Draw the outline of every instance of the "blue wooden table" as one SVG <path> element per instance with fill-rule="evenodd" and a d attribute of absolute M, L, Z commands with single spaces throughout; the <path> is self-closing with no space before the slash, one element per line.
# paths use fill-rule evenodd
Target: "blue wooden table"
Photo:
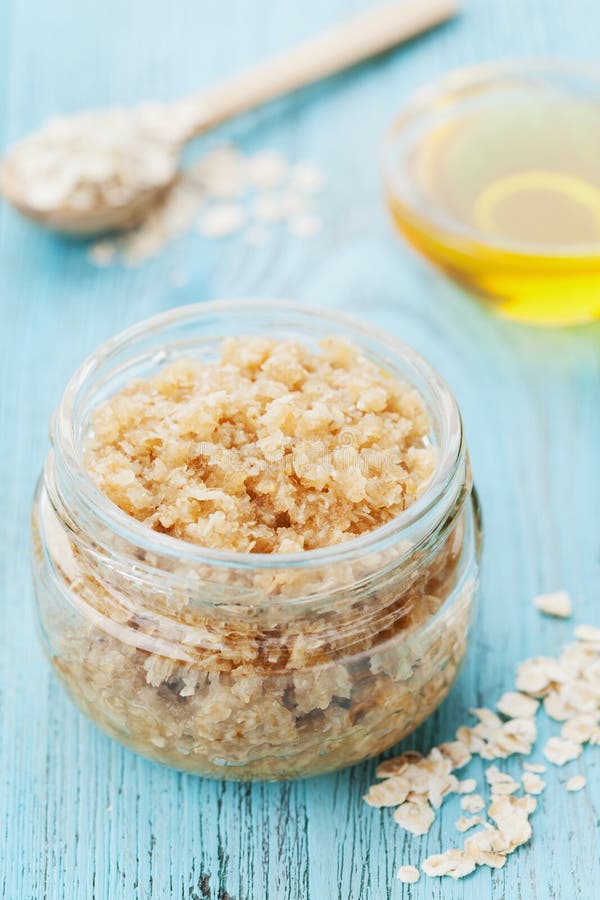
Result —
<path fill-rule="evenodd" d="M 301 242 L 276 231 L 263 247 L 249 248 L 236 238 L 210 243 L 193 233 L 139 269 L 93 268 L 82 247 L 43 234 L 0 206 L 0 771 L 0 895 L 7 900 L 167 900 L 380 900 L 406 897 L 591 900 L 600 892 L 600 748 L 587 749 L 582 760 L 551 772 L 534 819 L 534 838 L 497 871 L 482 868 L 463 882 L 425 879 L 410 888 L 396 881 L 396 868 L 456 844 L 457 799 L 447 802 L 427 838 L 412 838 L 393 824 L 391 811 L 370 809 L 360 801 L 374 774 L 373 762 L 311 782 L 246 786 L 206 781 L 164 770 L 118 747 L 78 714 L 52 678 L 36 642 L 27 551 L 30 497 L 47 448 L 47 423 L 67 378 L 88 352 L 117 330 L 160 310 L 210 298 L 249 296 L 287 297 L 340 307 L 384 325 L 426 354 L 447 378 L 461 405 L 485 516 L 486 540 L 480 613 L 467 664 L 448 701 L 405 745 L 425 749 L 452 736 L 471 705 L 491 705 L 513 682 L 515 663 L 538 652 L 557 653 L 574 625 L 541 618 L 529 601 L 537 591 L 567 587 L 575 599 L 575 621 L 600 624 L 599 587 L 600 326 L 540 332 L 494 320 L 474 302 L 438 279 L 405 250 L 393 234 L 382 205 L 377 160 L 383 130 L 410 90 L 453 66 L 504 55 L 555 54 L 597 58 L 600 9 L 596 0 L 465 0 L 462 18 L 379 62 L 256 113 L 199 142 L 198 151 L 225 136 L 247 151 L 276 146 L 291 158 L 312 158 L 327 172 L 328 184 L 319 202 L 324 228 L 318 239 Z M 167 99 L 201 87 L 369 5 L 370 0 L 329 0 L 304 4 L 259 0 L 182 0 L 169 4 L 144 0 L 53 0 L 3 0 L 0 9 L 0 148 L 32 129 L 49 113 L 151 97 Z M 570 795 L 561 783 L 578 770 L 587 776 L 586 792 Z M 183 267 L 189 278 L 186 287 L 172 287 L 171 273 Z M 467 772 L 482 778 L 482 761 L 475 760 Z"/>

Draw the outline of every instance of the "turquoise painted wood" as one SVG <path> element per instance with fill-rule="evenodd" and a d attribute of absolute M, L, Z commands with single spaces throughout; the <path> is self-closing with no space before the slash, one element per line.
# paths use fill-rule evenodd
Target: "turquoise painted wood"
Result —
<path fill-rule="evenodd" d="M 600 748 L 550 775 L 534 820 L 534 839 L 497 872 L 482 869 L 462 883 L 427 879 L 408 889 L 395 880 L 396 868 L 454 844 L 458 801 L 449 801 L 426 838 L 412 839 L 394 825 L 390 811 L 369 810 L 360 800 L 375 771 L 371 762 L 333 776 L 299 783 L 246 786 L 205 781 L 161 769 L 125 751 L 98 732 L 74 710 L 52 678 L 35 641 L 28 556 L 28 523 L 31 494 L 47 448 L 47 422 L 69 375 L 88 352 L 119 328 L 171 306 L 224 296 L 283 296 L 340 307 L 384 325 L 426 354 L 447 378 L 461 403 L 485 516 L 486 540 L 480 615 L 466 666 L 447 703 L 404 745 L 424 749 L 451 736 L 471 705 L 491 704 L 512 682 L 516 662 L 538 652 L 556 652 L 573 626 L 542 619 L 529 604 L 534 592 L 566 586 L 576 599 L 576 620 L 600 624 L 599 589 L 600 326 L 544 333 L 497 321 L 424 268 L 393 236 L 381 201 L 377 159 L 382 131 L 410 89 L 454 66 L 501 55 L 562 53 L 592 59 L 597 56 L 600 10 L 596 0 L 465 0 L 462 18 L 382 61 L 249 116 L 220 132 L 247 150 L 279 146 L 289 157 L 318 160 L 330 179 L 320 202 L 325 225 L 320 239 L 300 243 L 277 233 L 264 247 L 250 250 L 234 239 L 209 244 L 193 234 L 138 270 L 94 269 L 81 246 L 45 235 L 0 206 L 0 607 L 0 895 L 7 900 L 379 900 L 411 897 L 471 900 L 590 900 L 600 892 Z M 169 4 L 139 0 L 53 0 L 3 0 L 0 9 L 0 146 L 18 138 L 50 113 L 147 97 L 171 97 L 210 83 L 369 4 L 367 0 L 329 0 L 305 4 L 257 0 L 183 0 Z M 577 770 L 588 776 L 586 792 L 570 796 L 561 783 Z M 169 285 L 174 268 L 186 269 L 190 284 L 178 291 Z M 468 772 L 481 778 L 482 765 L 474 761 Z M 212 135 L 198 144 L 197 151 L 218 139 Z"/>

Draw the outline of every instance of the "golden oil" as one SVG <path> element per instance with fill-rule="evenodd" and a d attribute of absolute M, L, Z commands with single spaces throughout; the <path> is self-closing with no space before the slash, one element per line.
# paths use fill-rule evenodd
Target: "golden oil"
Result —
<path fill-rule="evenodd" d="M 392 132 L 386 186 L 388 201 L 395 223 L 412 245 L 459 283 L 484 298 L 502 315 L 539 324 L 571 324 L 600 317 L 600 100 L 543 84 L 539 79 L 528 84 L 504 83 L 489 96 L 475 90 L 458 104 L 438 98 L 433 115 L 418 123 L 400 123 L 397 135 Z M 401 179 L 395 178 L 394 165 L 402 167 Z"/>

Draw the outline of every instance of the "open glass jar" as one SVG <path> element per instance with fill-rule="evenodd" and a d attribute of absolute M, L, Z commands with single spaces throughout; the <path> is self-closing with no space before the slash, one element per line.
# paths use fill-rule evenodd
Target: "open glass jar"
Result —
<path fill-rule="evenodd" d="M 382 752 L 414 729 L 446 696 L 464 656 L 477 581 L 479 519 L 457 405 L 446 385 L 426 361 L 404 344 L 342 315 L 268 301 L 233 301 L 190 306 L 156 317 L 111 339 L 86 361 L 70 380 L 51 424 L 52 447 L 38 485 L 33 507 L 33 568 L 42 641 L 55 672 L 79 708 L 108 734 L 139 753 L 172 767 L 207 776 L 236 779 L 283 779 L 325 773 Z M 258 334 L 296 339 L 312 347 L 323 337 L 345 337 L 392 376 L 414 386 L 424 399 L 431 421 L 429 440 L 438 447 L 437 468 L 430 484 L 415 503 L 385 525 L 342 544 L 293 554 L 234 553 L 207 549 L 156 532 L 119 510 L 95 485 L 84 467 L 84 447 L 93 411 L 98 404 L 135 378 L 146 377 L 180 356 L 214 359 L 224 336 Z"/>

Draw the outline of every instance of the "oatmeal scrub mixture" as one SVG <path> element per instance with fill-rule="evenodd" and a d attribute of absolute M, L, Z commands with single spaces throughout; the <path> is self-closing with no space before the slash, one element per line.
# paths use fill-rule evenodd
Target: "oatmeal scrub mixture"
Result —
<path fill-rule="evenodd" d="M 365 533 L 399 515 L 423 492 L 435 468 L 435 452 L 425 441 L 431 426 L 419 393 L 388 376 L 350 344 L 335 339 L 323 340 L 317 353 L 298 342 L 251 337 L 224 340 L 219 359 L 210 363 L 186 358 L 168 365 L 154 377 L 129 385 L 97 410 L 86 456 L 89 472 L 102 491 L 121 509 L 153 529 L 206 547 L 245 552 L 288 553 L 327 547 Z"/>
<path fill-rule="evenodd" d="M 328 337 L 314 350 L 294 340 L 248 337 L 225 340 L 211 359 L 180 358 L 146 378 L 126 385 L 90 412 L 90 426 L 82 450 L 90 478 L 138 530 L 161 535 L 152 552 L 120 529 L 72 524 L 71 508 L 60 508 L 60 476 L 48 469 L 34 508 L 37 593 L 45 645 L 56 672 L 79 707 L 111 736 L 146 756 L 179 769 L 219 778 L 276 779 L 313 775 L 346 766 L 383 751 L 415 728 L 445 698 L 464 655 L 477 573 L 476 524 L 466 457 L 462 450 L 436 520 L 408 533 L 400 528 L 390 541 L 363 545 L 373 529 L 391 522 L 421 496 L 435 475 L 438 456 L 431 417 L 419 392 L 380 368 L 352 344 Z M 164 534 L 187 543 L 169 551 Z"/>

